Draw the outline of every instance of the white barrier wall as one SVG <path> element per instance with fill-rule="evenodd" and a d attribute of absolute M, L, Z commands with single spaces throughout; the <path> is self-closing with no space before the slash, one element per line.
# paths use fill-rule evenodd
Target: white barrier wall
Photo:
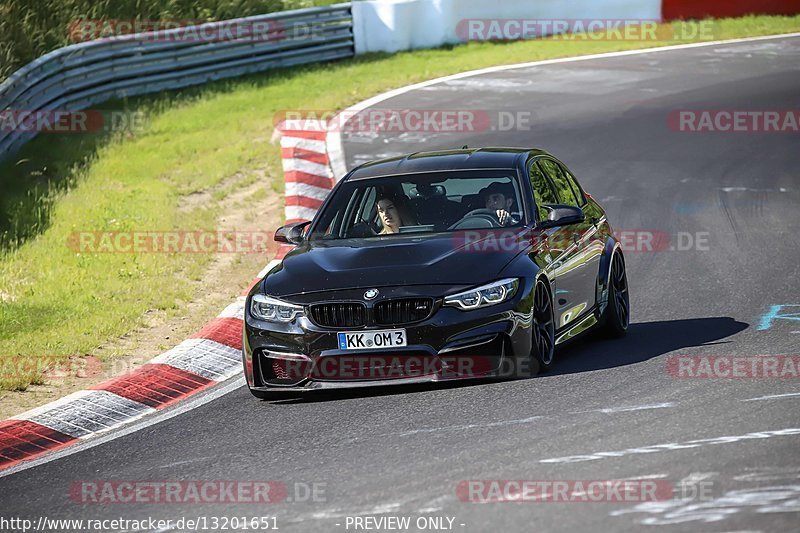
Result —
<path fill-rule="evenodd" d="M 394 52 L 404 50 L 435 47 L 450 43 L 465 42 L 465 21 L 480 19 L 573 20 L 600 19 L 632 19 L 661 20 L 661 0 L 367 0 L 352 2 L 356 54 L 379 51 Z"/>

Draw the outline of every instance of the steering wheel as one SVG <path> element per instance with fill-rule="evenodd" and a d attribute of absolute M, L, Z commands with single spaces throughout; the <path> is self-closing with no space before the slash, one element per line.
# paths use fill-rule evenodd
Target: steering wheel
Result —
<path fill-rule="evenodd" d="M 499 221 L 495 210 L 483 208 L 468 212 L 465 216 L 449 228 L 449 230 L 462 229 L 485 229 L 485 225 L 479 222 L 488 222 L 491 228 L 497 228 L 502 227 Z"/>
<path fill-rule="evenodd" d="M 371 226 L 368 222 L 362 220 L 362 221 L 355 224 L 347 231 L 346 238 L 362 238 L 371 237 L 377 235 L 377 233 Z"/>

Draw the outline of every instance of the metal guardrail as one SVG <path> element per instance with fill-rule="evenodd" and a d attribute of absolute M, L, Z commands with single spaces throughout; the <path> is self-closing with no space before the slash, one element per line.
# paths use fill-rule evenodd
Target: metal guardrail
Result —
<path fill-rule="evenodd" d="M 110 99 L 121 98 L 202 84 L 209 81 L 259 72 L 274 68 L 350 57 L 354 56 L 353 22 L 350 2 L 325 7 L 294 10 L 161 31 L 119 36 L 67 46 L 46 54 L 15 72 L 0 85 L 0 111 L 22 112 L 43 111 L 77 111 Z M 5 130 L 0 128 L 0 161 L 9 158 L 24 144 L 37 135 L 37 131 Z M 188 38 L 193 35 L 215 35 L 220 38 L 203 42 Z M 224 29 L 233 27 L 252 29 L 237 35 Z"/>

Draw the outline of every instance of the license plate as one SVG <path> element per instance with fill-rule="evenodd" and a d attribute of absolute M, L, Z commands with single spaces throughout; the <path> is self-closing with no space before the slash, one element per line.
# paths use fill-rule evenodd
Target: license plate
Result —
<path fill-rule="evenodd" d="M 406 329 L 399 329 L 397 330 L 363 331 L 357 332 L 338 332 L 339 349 L 343 350 L 361 350 L 402 347 L 407 346 Z"/>

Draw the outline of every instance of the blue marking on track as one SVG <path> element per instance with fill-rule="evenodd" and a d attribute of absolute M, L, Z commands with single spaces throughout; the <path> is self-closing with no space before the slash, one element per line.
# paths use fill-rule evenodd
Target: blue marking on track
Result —
<path fill-rule="evenodd" d="M 772 305 L 767 313 L 762 316 L 757 330 L 767 330 L 771 328 L 773 324 L 773 321 L 777 319 L 786 320 L 800 321 L 800 304 L 780 304 L 778 305 Z M 796 308 L 797 312 L 783 312 L 784 308 Z"/>

